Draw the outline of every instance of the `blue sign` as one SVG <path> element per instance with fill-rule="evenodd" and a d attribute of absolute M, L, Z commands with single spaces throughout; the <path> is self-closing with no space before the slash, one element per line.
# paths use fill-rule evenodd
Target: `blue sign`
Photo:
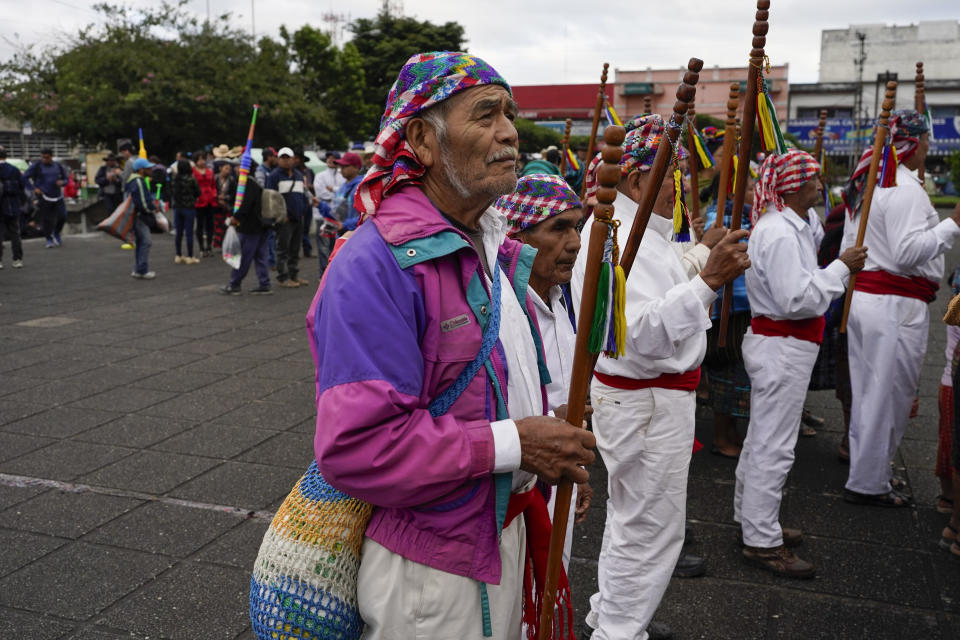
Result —
<path fill-rule="evenodd" d="M 850 155 L 855 153 L 858 134 L 853 120 L 848 118 L 833 118 L 826 121 L 823 143 L 824 150 L 829 155 Z M 934 156 L 948 155 L 960 149 L 960 117 L 934 117 L 929 155 Z M 788 123 L 787 131 L 796 136 L 802 145 L 810 148 L 814 146 L 818 119 L 796 119 Z M 861 151 L 873 142 L 873 122 L 859 132 Z"/>

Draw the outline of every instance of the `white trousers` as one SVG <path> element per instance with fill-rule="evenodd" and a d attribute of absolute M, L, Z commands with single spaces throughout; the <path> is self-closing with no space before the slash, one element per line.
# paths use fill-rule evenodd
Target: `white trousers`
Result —
<path fill-rule="evenodd" d="M 598 446 L 608 472 L 607 516 L 598 567 L 599 592 L 591 597 L 587 624 L 595 629 L 592 640 L 646 640 L 646 630 L 664 594 L 683 545 L 688 471 L 694 438 L 695 396 L 693 392 L 661 389 L 621 390 L 594 381 L 592 385 L 593 424 Z"/>
<path fill-rule="evenodd" d="M 901 441 L 917 390 L 928 338 L 929 314 L 927 304 L 920 300 L 892 295 L 878 295 L 855 291 L 853 297 L 848 324 L 848 353 L 852 393 L 852 405 L 850 431 L 850 469 L 846 489 L 866 494 L 884 494 L 890 491 L 891 468 L 890 464 Z"/>
<path fill-rule="evenodd" d="M 749 425 L 736 470 L 736 485 L 734 501 L 734 520 L 741 523 L 745 545 L 771 549 L 783 543 L 779 515 L 783 488 L 794 461 L 800 421 L 811 374 L 819 351 L 818 344 L 796 338 L 755 335 L 749 328 L 744 337 L 742 349 L 745 367 L 750 379 L 751 388 Z"/>
<path fill-rule="evenodd" d="M 367 640 L 484 640 L 482 627 L 480 582 L 436 569 L 408 560 L 366 537 L 363 544 L 358 580 L 359 612 L 366 625 L 362 639 Z M 503 568 L 500 585 L 487 585 L 494 640 L 516 640 L 521 639 L 523 566 L 525 556 L 526 540 L 523 518 L 518 516 L 503 530 L 500 546 L 500 555 Z"/>

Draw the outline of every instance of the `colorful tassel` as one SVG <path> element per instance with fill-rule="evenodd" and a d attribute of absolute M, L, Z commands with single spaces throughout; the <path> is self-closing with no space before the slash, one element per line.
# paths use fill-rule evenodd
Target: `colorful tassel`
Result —
<path fill-rule="evenodd" d="M 605 97 L 604 103 L 605 109 L 604 114 L 609 126 L 623 126 L 623 124 L 617 113 L 615 111 L 613 107 Z"/>
<path fill-rule="evenodd" d="M 695 152 L 697 153 L 700 168 L 706 169 L 714 167 L 715 161 L 706 144 L 706 143 L 701 134 L 692 123 L 688 126 L 693 126 Z"/>
<path fill-rule="evenodd" d="M 611 266 L 609 262 L 603 262 L 601 266 L 598 280 L 597 297 L 592 325 L 589 340 L 589 349 L 591 353 L 598 353 L 604 349 L 606 338 L 606 330 L 608 319 L 608 309 L 610 290 L 610 276 Z"/>
<path fill-rule="evenodd" d="M 783 154 L 788 150 L 776 115 L 776 111 L 773 103 L 769 96 L 766 82 L 761 78 L 759 82 L 759 89 L 757 97 L 757 116 L 762 148 L 766 152 L 772 152 L 776 154 Z"/>
<path fill-rule="evenodd" d="M 929 108 L 925 107 L 924 113 L 924 117 L 926 121 L 928 127 L 929 133 L 929 141 L 934 141 L 935 138 L 932 118 L 932 114 Z"/>
<path fill-rule="evenodd" d="M 615 358 L 624 355 L 626 338 L 625 294 L 626 281 L 625 274 L 623 269 L 619 264 L 614 267 L 614 298 L 613 311 L 615 344 L 614 348 L 608 351 L 607 355 Z"/>
<path fill-rule="evenodd" d="M 884 147 L 878 183 L 881 188 L 888 188 L 897 186 L 896 179 L 896 174 L 898 163 L 896 149 L 894 145 L 890 144 Z"/>
<path fill-rule="evenodd" d="M 674 239 L 678 242 L 688 242 L 690 239 L 689 227 L 690 228 L 685 200 L 682 175 L 677 164 L 673 172 L 674 190 L 674 202 L 673 221 Z"/>
<path fill-rule="evenodd" d="M 566 150 L 567 158 L 567 162 L 570 167 L 575 171 L 579 172 L 580 166 L 578 159 L 575 153 L 568 147 Z"/>

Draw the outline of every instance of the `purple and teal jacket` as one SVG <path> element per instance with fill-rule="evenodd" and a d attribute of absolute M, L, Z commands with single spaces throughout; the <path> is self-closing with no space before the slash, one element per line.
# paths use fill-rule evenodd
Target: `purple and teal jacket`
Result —
<path fill-rule="evenodd" d="M 405 186 L 383 201 L 374 217 L 354 233 L 327 270 L 306 318 L 316 368 L 317 406 L 315 453 L 321 473 L 337 489 L 376 506 L 365 535 L 397 554 L 433 568 L 496 585 L 500 582 L 498 511 L 505 511 L 504 482 L 496 482 L 493 472 L 495 452 L 490 422 L 505 417 L 498 409 L 497 392 L 506 403 L 506 360 L 499 340 L 489 359 L 448 412 L 433 418 L 427 405 L 453 382 L 464 367 L 476 357 L 490 312 L 490 300 L 478 255 L 466 235 L 455 229 L 417 186 Z M 549 381 L 532 302 L 526 292 L 536 250 L 505 238 L 497 258 L 525 307 L 537 348 L 542 385 Z"/>

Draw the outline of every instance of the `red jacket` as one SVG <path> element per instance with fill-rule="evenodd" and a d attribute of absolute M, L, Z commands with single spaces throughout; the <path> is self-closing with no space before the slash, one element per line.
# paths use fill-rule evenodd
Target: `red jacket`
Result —
<path fill-rule="evenodd" d="M 200 195 L 195 204 L 195 208 L 210 207 L 214 207 L 218 206 L 217 190 L 216 183 L 213 172 L 210 168 L 206 168 L 202 173 L 198 168 L 194 167 L 193 174 L 200 188 Z"/>

